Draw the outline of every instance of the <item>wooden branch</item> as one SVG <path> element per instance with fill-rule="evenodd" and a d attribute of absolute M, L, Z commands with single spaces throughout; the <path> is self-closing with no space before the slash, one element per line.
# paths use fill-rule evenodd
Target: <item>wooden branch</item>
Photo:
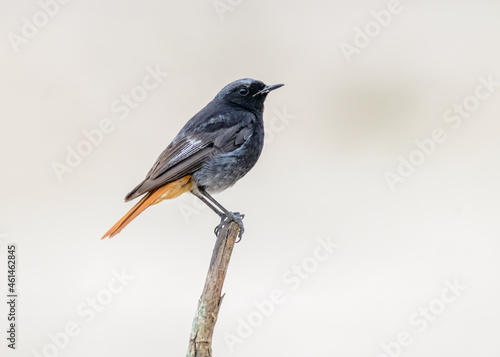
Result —
<path fill-rule="evenodd" d="M 212 353 L 211 349 L 213 332 L 223 297 L 221 293 L 227 270 L 234 245 L 240 229 L 239 225 L 232 221 L 228 224 L 220 229 L 213 252 L 203 291 L 199 301 L 197 310 L 193 321 L 188 350 L 186 357 L 211 357 Z"/>

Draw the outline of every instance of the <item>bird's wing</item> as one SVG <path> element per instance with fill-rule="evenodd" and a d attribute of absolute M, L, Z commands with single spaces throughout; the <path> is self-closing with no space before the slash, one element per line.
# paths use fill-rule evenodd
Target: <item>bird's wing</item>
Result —
<path fill-rule="evenodd" d="M 241 146 L 252 134 L 254 125 L 253 121 L 247 120 L 242 120 L 241 122 L 223 126 L 219 125 L 207 126 L 201 131 L 189 134 L 175 140 L 164 150 L 148 173 L 145 179 L 125 197 L 125 201 L 131 200 L 147 192 L 195 172 L 212 156 L 219 153 L 231 152 Z"/>

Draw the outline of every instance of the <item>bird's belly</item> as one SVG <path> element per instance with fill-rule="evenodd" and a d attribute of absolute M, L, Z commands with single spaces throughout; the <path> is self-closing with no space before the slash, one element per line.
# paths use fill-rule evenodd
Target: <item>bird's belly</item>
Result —
<path fill-rule="evenodd" d="M 260 150 L 246 150 L 244 146 L 232 152 L 220 154 L 214 156 L 197 171 L 193 175 L 193 180 L 198 187 L 204 187 L 208 192 L 213 193 L 220 192 L 232 186 L 250 170 L 255 164 L 260 154 Z"/>

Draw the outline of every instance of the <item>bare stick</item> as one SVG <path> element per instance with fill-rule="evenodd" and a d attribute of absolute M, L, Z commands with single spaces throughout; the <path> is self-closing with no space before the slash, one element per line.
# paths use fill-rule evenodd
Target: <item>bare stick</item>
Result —
<path fill-rule="evenodd" d="M 232 251 L 240 228 L 239 225 L 232 221 L 220 229 L 213 252 L 203 291 L 199 301 L 197 310 L 193 321 L 188 350 L 187 357 L 212 357 L 212 352 L 211 348 L 213 332 L 223 297 L 221 293 Z"/>

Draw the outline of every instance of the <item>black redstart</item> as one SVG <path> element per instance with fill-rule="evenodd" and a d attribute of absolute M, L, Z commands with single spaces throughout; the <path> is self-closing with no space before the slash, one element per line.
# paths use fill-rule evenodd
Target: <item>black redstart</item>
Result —
<path fill-rule="evenodd" d="M 229 212 L 208 193 L 220 192 L 233 185 L 255 165 L 262 151 L 264 139 L 263 112 L 265 99 L 270 91 L 279 88 L 284 84 L 266 85 L 260 81 L 248 78 L 235 81 L 224 87 L 204 108 L 188 121 L 178 134 L 162 153 L 148 173 L 145 179 L 125 197 L 125 202 L 145 194 L 141 200 L 101 238 L 113 237 L 137 216 L 148 207 L 167 199 L 171 199 L 189 191 L 197 197 L 221 217 L 221 222 L 215 229 L 216 235 L 222 226 L 232 220 L 240 225 L 240 238 L 244 231 L 243 221 L 244 215 L 237 212 Z"/>

